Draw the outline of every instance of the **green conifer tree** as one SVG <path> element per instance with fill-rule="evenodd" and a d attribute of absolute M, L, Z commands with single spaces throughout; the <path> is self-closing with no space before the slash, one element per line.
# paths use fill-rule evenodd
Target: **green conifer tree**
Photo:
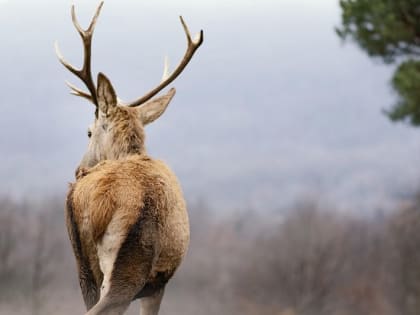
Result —
<path fill-rule="evenodd" d="M 392 63 L 398 65 L 391 82 L 398 95 L 398 101 L 386 112 L 393 121 L 406 121 L 416 126 L 420 126 L 420 0 L 339 0 L 342 11 L 341 25 L 335 29 L 340 38 L 354 40 L 369 56 L 382 59 L 386 63 Z"/>

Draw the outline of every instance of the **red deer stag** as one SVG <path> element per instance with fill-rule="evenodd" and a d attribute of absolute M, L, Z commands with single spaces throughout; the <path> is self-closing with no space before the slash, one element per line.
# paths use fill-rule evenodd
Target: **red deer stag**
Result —
<path fill-rule="evenodd" d="M 77 20 L 73 6 L 71 11 L 73 23 L 83 41 L 84 51 L 83 67 L 79 70 L 64 60 L 56 44 L 56 51 L 60 61 L 66 68 L 85 83 L 88 93 L 70 84 L 72 94 L 86 98 L 96 106 L 95 119 L 88 132 L 89 140 L 88 149 L 76 171 L 76 182 L 71 185 L 67 196 L 66 213 L 67 227 L 77 263 L 80 284 L 88 315 L 123 314 L 132 300 L 140 298 L 142 315 L 154 315 L 158 313 L 165 286 L 180 264 L 186 252 L 189 241 L 189 221 L 182 192 L 174 173 L 161 161 L 153 159 L 146 154 L 144 127 L 162 115 L 175 93 L 175 89 L 170 89 L 165 95 L 151 99 L 160 91 L 169 84 L 181 73 L 203 41 L 202 30 L 194 40 L 181 16 L 181 22 L 186 34 L 188 46 L 183 59 L 172 73 L 168 73 L 167 64 L 160 84 L 144 96 L 130 103 L 120 102 L 109 79 L 104 74 L 99 73 L 96 86 L 91 73 L 91 46 L 93 31 L 103 3 L 101 2 L 87 30 L 82 29 Z"/>

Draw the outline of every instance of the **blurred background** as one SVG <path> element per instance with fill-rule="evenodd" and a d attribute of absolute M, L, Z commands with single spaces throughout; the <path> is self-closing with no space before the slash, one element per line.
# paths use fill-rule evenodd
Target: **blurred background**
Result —
<path fill-rule="evenodd" d="M 142 95 L 158 83 L 162 74 L 164 57 L 168 56 L 173 69 L 182 57 L 186 46 L 183 31 L 178 16 L 182 14 L 193 33 L 204 30 L 205 42 L 182 75 L 173 83 L 178 92 L 164 115 L 146 129 L 148 154 L 167 162 L 180 178 L 189 207 L 192 232 L 190 250 L 175 279 L 169 284 L 160 314 L 260 314 L 290 315 L 417 314 L 420 307 L 420 179 L 420 132 L 416 126 L 420 125 L 420 1 L 355 0 L 250 0 L 156 1 L 106 0 L 98 22 L 93 42 L 93 73 L 103 72 L 111 78 L 120 98 L 129 101 Z M 87 145 L 87 128 L 94 118 L 94 107 L 82 99 L 70 95 L 65 79 L 83 88 L 80 82 L 58 63 L 53 47 L 56 39 L 65 58 L 75 65 L 81 65 L 83 55 L 81 41 L 71 22 L 69 1 L 0 0 L 0 160 L 0 314 L 84 314 L 84 309 L 64 220 L 64 195 Z M 74 0 L 81 25 L 87 26 L 99 1 Z M 129 314 L 139 314 L 137 301 L 130 307 Z"/>

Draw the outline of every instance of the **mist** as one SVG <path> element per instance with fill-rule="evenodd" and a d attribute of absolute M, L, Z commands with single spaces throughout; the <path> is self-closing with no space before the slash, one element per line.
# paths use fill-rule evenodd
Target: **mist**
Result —
<path fill-rule="evenodd" d="M 93 48 L 93 72 L 105 72 L 112 80 L 120 97 L 127 101 L 139 97 L 159 82 L 165 55 L 169 57 L 173 69 L 185 50 L 185 39 L 177 16 L 183 14 L 193 33 L 204 30 L 205 42 L 189 66 L 173 85 L 177 88 L 177 94 L 164 116 L 146 129 L 148 152 L 154 157 L 165 160 L 177 173 L 187 196 L 192 199 L 205 198 L 218 209 L 240 209 L 248 206 L 269 209 L 290 206 L 303 195 L 320 197 L 347 211 L 390 208 L 411 194 L 419 182 L 416 168 L 420 151 L 420 134 L 404 124 L 391 124 L 382 112 L 395 100 L 388 83 L 392 69 L 368 58 L 354 45 L 343 45 L 334 33 L 339 15 L 337 1 L 258 1 L 203 1 L 196 3 L 185 1 L 137 1 L 106 1 L 95 32 Z M 3 131 L 0 135 L 1 155 L 0 175 L 5 179 L 0 183 L 0 191 L 21 198 L 64 193 L 87 144 L 86 129 L 93 120 L 93 105 L 69 95 L 65 79 L 83 88 L 81 83 L 59 64 L 54 54 L 53 45 L 56 39 L 65 57 L 75 65 L 80 65 L 82 54 L 81 42 L 70 20 L 70 1 L 21 1 L 0 1 L 1 70 L 0 123 Z M 97 1 L 75 1 L 77 12 L 82 25 L 87 25 Z"/>

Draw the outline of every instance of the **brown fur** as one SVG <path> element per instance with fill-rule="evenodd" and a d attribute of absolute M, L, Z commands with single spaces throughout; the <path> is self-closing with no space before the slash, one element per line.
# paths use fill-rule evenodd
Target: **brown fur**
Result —
<path fill-rule="evenodd" d="M 134 108 L 124 107 L 116 107 L 115 111 L 111 117 L 115 124 L 115 131 L 113 138 L 112 154 L 115 159 L 117 159 L 121 156 L 132 154 L 145 154 L 144 143 L 145 136 L 143 128 L 141 126 L 138 117 L 138 110 Z"/>
<path fill-rule="evenodd" d="M 121 221 L 127 228 L 134 223 L 139 214 L 137 210 L 142 208 L 146 194 L 155 201 L 158 209 L 171 208 L 177 206 L 185 207 L 182 200 L 181 191 L 175 177 L 163 162 L 150 159 L 147 155 L 133 155 L 119 160 L 107 160 L 94 167 L 74 184 L 73 200 L 76 206 L 75 211 L 79 224 L 82 224 L 83 210 L 88 209 L 89 224 L 92 228 L 92 238 L 97 243 L 103 235 L 111 219 L 117 210 Z M 173 189 L 174 185 L 178 189 Z"/>
<path fill-rule="evenodd" d="M 75 216 L 81 234 L 83 251 L 87 253 L 96 279 L 102 279 L 95 247 L 101 240 L 112 218 L 119 220 L 120 225 L 128 232 L 140 216 L 146 199 L 151 200 L 153 205 L 146 219 L 157 225 L 155 234 L 145 236 L 156 240 L 159 254 L 154 263 L 147 279 L 147 283 L 155 282 L 160 273 L 173 273 L 180 263 L 186 251 L 189 239 L 188 220 L 181 191 L 176 179 L 169 169 L 160 161 L 153 160 L 145 155 L 132 155 L 126 158 L 114 161 L 106 161 L 90 170 L 88 174 L 76 182 L 72 190 Z"/>
<path fill-rule="evenodd" d="M 86 306 L 89 309 L 99 301 L 99 290 L 101 279 L 95 279 L 91 267 L 91 265 L 88 258 L 82 249 L 82 243 L 80 238 L 79 227 L 75 219 L 73 200 L 74 185 L 70 185 L 67 201 L 66 221 L 69 235 L 76 258 L 77 266 L 78 264 L 80 284 Z"/>

